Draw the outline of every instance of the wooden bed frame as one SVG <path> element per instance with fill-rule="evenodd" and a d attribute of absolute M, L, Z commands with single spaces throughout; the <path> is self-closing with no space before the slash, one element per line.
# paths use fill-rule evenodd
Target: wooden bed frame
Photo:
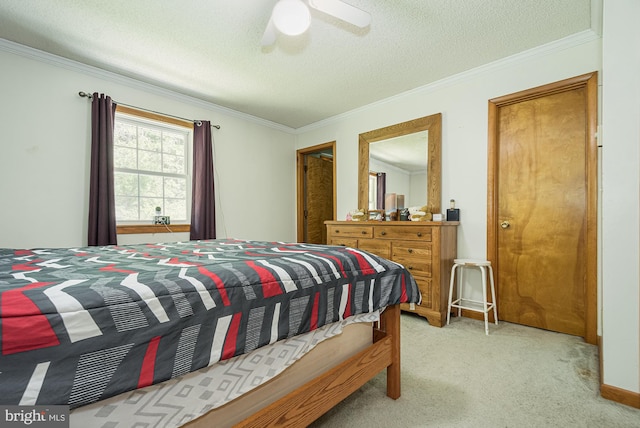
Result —
<path fill-rule="evenodd" d="M 235 425 L 236 428 L 293 427 L 307 426 L 343 400 L 386 368 L 387 372 L 387 396 L 393 399 L 399 398 L 401 393 L 400 376 L 400 305 L 394 305 L 386 308 L 381 315 L 379 328 L 373 327 L 373 343 L 368 347 L 272 403 Z M 187 424 L 185 428 L 193 426 L 215 426 L 221 424 L 214 412 L 210 412 Z"/>

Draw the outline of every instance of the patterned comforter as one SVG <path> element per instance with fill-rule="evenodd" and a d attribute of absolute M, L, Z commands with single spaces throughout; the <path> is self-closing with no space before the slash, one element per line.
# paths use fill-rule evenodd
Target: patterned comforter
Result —
<path fill-rule="evenodd" d="M 28 405 L 68 405 L 72 408 L 173 378 L 274 342 L 303 333 L 359 313 L 368 313 L 392 304 L 419 302 L 420 296 L 414 279 L 402 266 L 363 251 L 345 247 L 225 239 L 164 244 L 28 250 L 0 249 L 0 403 Z"/>

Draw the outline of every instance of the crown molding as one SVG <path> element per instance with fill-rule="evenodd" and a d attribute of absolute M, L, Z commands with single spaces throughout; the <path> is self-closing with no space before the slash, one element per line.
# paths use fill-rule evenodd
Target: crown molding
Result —
<path fill-rule="evenodd" d="M 558 52 L 602 38 L 594 30 L 586 30 L 555 41 L 526 50 L 502 59 L 497 60 L 457 74 L 452 75 L 429 84 L 412 89 L 366 105 L 335 116 L 330 117 L 306 126 L 295 129 L 296 134 L 300 134 L 323 127 L 388 103 L 394 102 L 418 94 L 429 93 L 474 77 L 478 75 L 493 71 L 526 61 L 532 58 Z"/>
<path fill-rule="evenodd" d="M 4 39 L 0 39 L 0 50 L 96 77 L 169 98 L 198 107 L 242 119 L 290 134 L 300 134 L 323 127 L 388 103 L 397 101 L 418 94 L 429 93 L 471 78 L 475 76 L 525 61 L 533 57 L 544 55 L 568 49 L 601 38 L 596 29 L 586 30 L 569 36 L 457 74 L 450 76 L 429 84 L 410 90 L 322 120 L 299 128 L 293 128 L 231 109 L 209 102 L 118 74 L 62 57 Z M 593 0 L 595 5 L 601 0 Z"/>
<path fill-rule="evenodd" d="M 20 44 L 9 40 L 0 38 L 0 50 L 41 62 L 102 79 L 172 99 L 186 104 L 238 118 L 291 134 L 295 134 L 295 129 L 290 127 L 231 109 L 209 102 L 132 78 L 98 68 Z"/>

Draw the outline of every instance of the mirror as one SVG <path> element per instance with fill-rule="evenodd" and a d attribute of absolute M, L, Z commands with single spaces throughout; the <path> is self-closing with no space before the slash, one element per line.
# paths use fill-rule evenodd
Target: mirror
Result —
<path fill-rule="evenodd" d="M 428 205 L 430 213 L 440 213 L 441 191 L 441 113 L 433 115 L 424 117 L 401 123 L 360 134 L 359 141 L 358 208 L 369 208 L 369 179 L 370 171 L 375 170 L 372 166 L 378 167 L 381 163 L 394 164 L 393 158 L 400 158 L 400 152 L 407 149 L 401 149 L 394 152 L 393 146 L 401 147 L 407 144 L 415 144 L 416 139 L 421 138 L 425 145 L 424 151 L 416 152 L 414 158 L 426 161 L 426 174 L 420 176 L 426 181 L 421 185 L 413 183 L 411 189 L 422 189 L 423 195 L 412 195 L 410 199 L 405 202 L 406 207 L 411 206 Z M 396 184 L 387 183 L 388 194 L 392 192 Z M 410 168 L 406 165 L 402 169 Z M 415 164 L 412 168 L 419 168 Z M 420 174 L 416 173 L 416 177 Z"/>
<path fill-rule="evenodd" d="M 397 203 L 399 207 L 421 206 L 425 204 L 427 191 L 428 131 L 426 130 L 375 142 L 369 144 L 369 201 L 368 210 L 383 209 L 384 193 L 399 195 Z M 377 190 L 380 183 L 381 191 Z M 387 204 L 386 209 L 392 208 Z"/>

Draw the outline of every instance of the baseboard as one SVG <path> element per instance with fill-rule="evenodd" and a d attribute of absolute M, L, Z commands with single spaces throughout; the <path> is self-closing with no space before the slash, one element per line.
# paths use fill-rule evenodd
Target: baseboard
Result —
<path fill-rule="evenodd" d="M 482 321 L 484 321 L 484 314 L 480 312 L 465 310 L 464 309 L 460 312 L 462 317 L 470 318 Z M 490 323 L 494 323 L 494 318 L 493 313 L 492 311 L 488 313 L 488 319 Z M 457 315 L 457 311 L 454 307 L 452 315 L 453 316 Z"/>
<path fill-rule="evenodd" d="M 604 384 L 603 381 L 602 340 L 602 336 L 597 336 L 597 341 L 599 361 L 600 394 L 603 398 L 636 408 L 640 408 L 640 393 L 637 393 L 612 386 Z"/>
<path fill-rule="evenodd" d="M 604 384 L 601 384 L 600 389 L 600 393 L 603 398 L 623 404 L 632 407 L 640 409 L 640 393 L 633 392 L 616 387 Z"/>

